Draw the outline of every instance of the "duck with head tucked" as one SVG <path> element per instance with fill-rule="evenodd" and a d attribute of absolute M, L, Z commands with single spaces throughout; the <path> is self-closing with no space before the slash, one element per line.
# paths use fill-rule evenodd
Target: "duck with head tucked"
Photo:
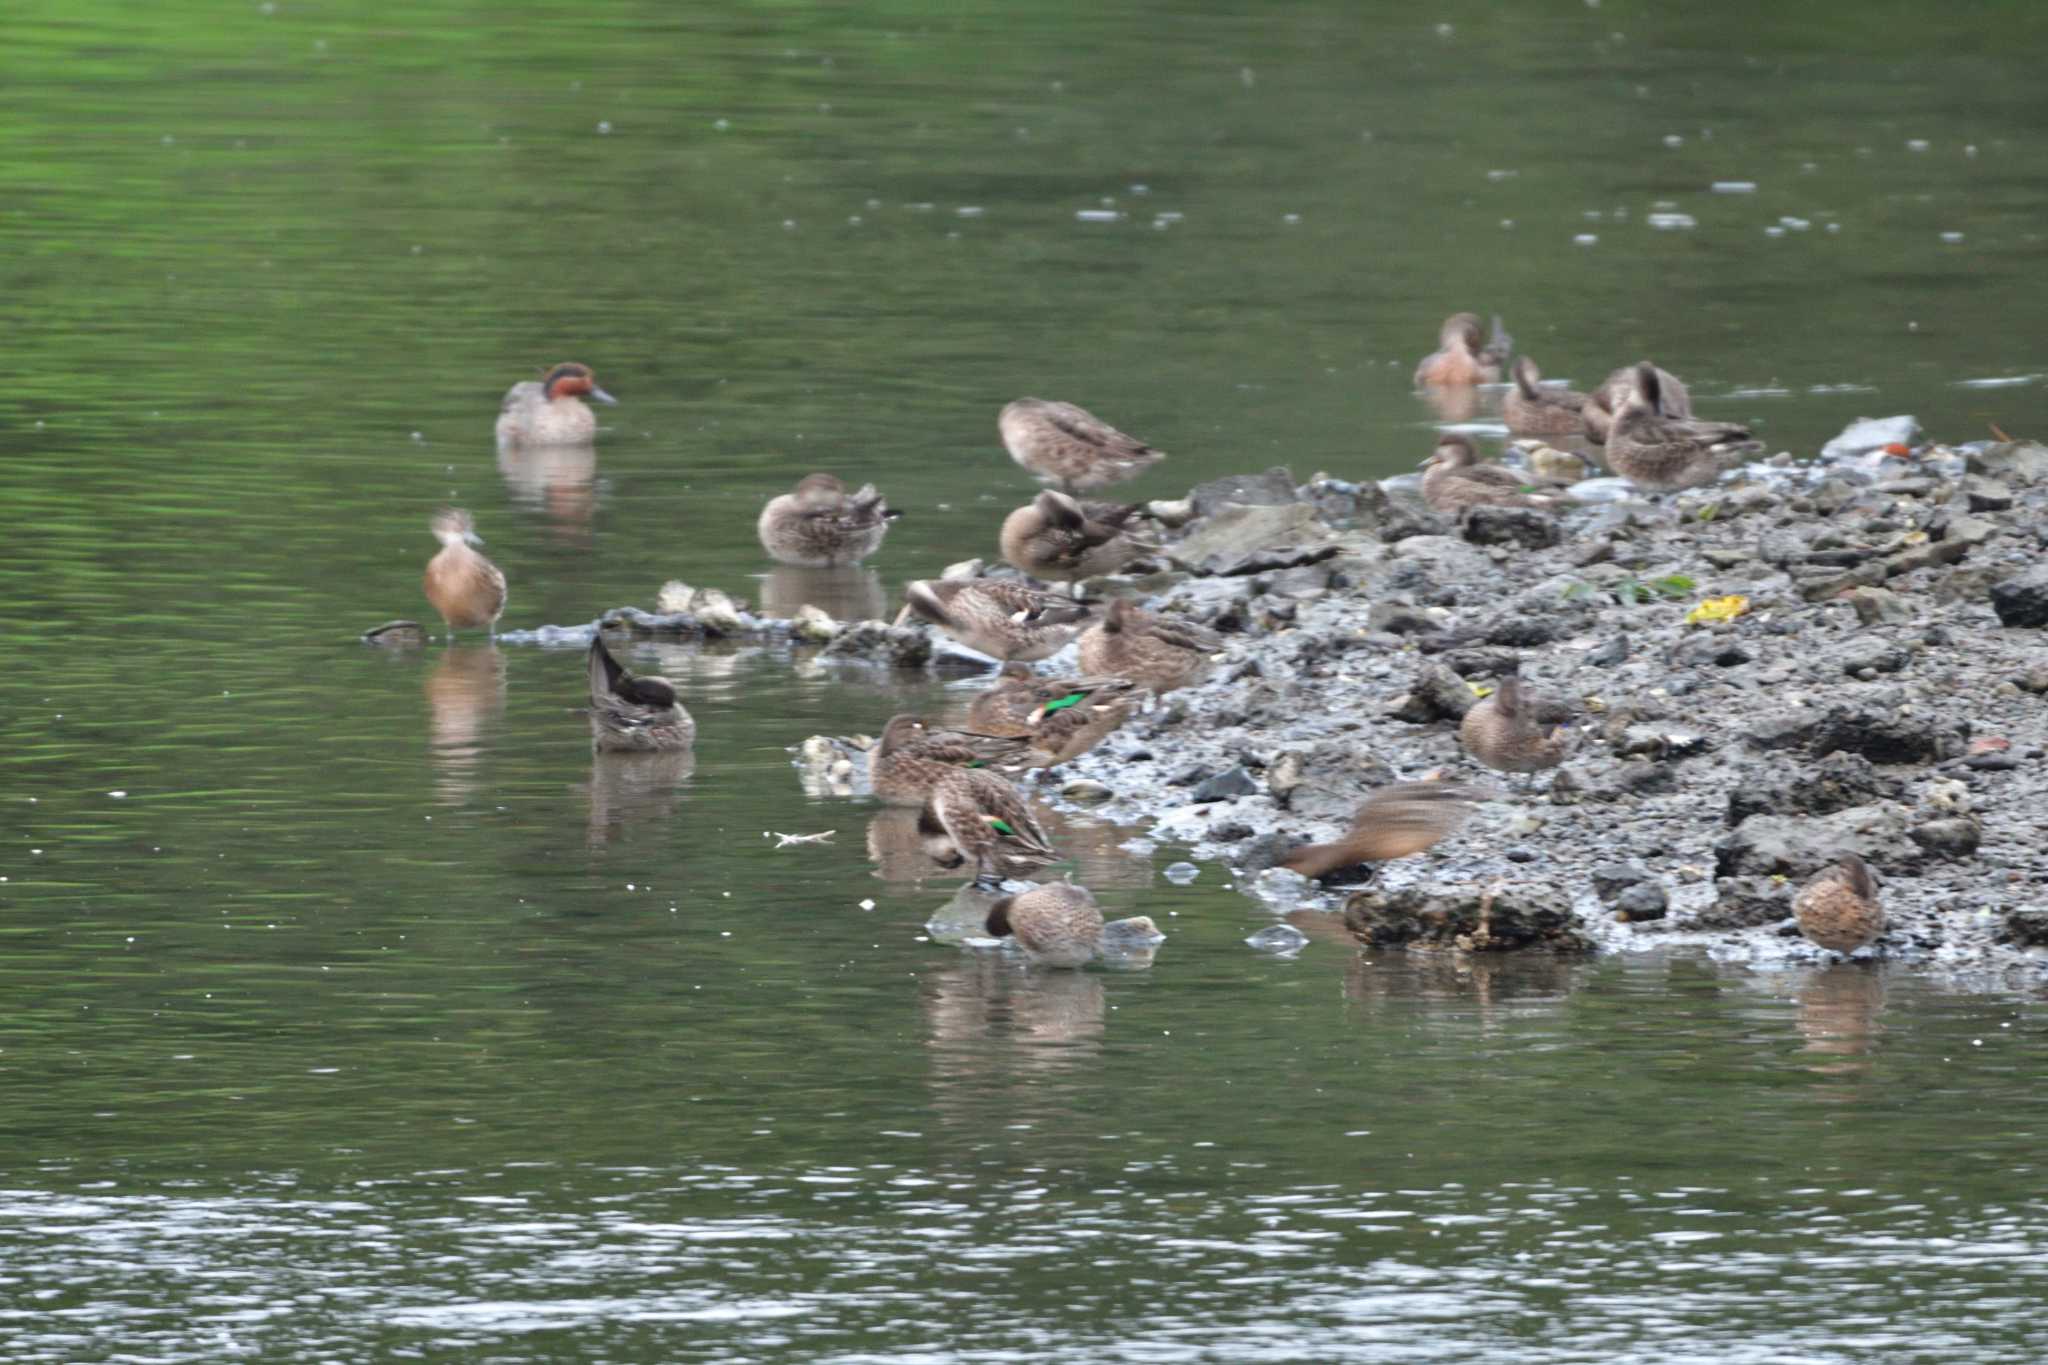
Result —
<path fill-rule="evenodd" d="M 1111 426 L 1075 404 L 1024 397 L 1007 404 L 999 415 L 999 434 L 1014 461 L 1042 482 L 1072 494 L 1131 479 L 1166 457 L 1163 452 Z"/>
<path fill-rule="evenodd" d="M 1635 383 L 1635 365 L 1617 368 L 1587 396 L 1581 414 L 1584 432 L 1594 444 L 1605 444 L 1615 415 L 1627 401 Z M 1688 387 L 1670 372 L 1653 366 L 1657 378 L 1659 415 L 1674 420 L 1691 419 L 1692 411 Z"/>
<path fill-rule="evenodd" d="M 962 644 L 999 661 L 1044 659 L 1064 647 L 1091 617 L 1088 609 L 1061 597 L 998 579 L 955 578 L 913 581 L 905 588 L 906 606 L 897 618 L 897 625 L 914 615 L 935 625 Z"/>
<path fill-rule="evenodd" d="M 1158 695 L 1203 680 L 1213 668 L 1215 657 L 1224 647 L 1221 637 L 1206 627 L 1145 612 L 1121 597 L 1112 600 L 1102 619 L 1082 634 L 1079 644 L 1080 665 L 1088 673 L 1125 679 Z"/>
<path fill-rule="evenodd" d="M 1747 428 L 1734 424 L 1668 418 L 1662 415 L 1662 383 L 1659 369 L 1646 360 L 1636 365 L 1629 395 L 1617 411 L 1606 440 L 1605 459 L 1611 470 L 1647 491 L 1680 491 L 1713 482 L 1722 472 L 1722 455 L 1749 444 Z"/>
<path fill-rule="evenodd" d="M 1105 923 L 1096 900 L 1087 888 L 1065 880 L 1040 885 L 996 902 L 989 910 L 984 927 L 993 938 L 1012 937 L 1034 965 L 1059 968 L 1079 968 L 1094 960 L 1102 952 Z M 1157 932 L 1150 919 L 1144 919 L 1141 928 Z"/>
<path fill-rule="evenodd" d="M 975 699 L 966 722 L 975 733 L 1022 737 L 1030 746 L 1026 766 L 1049 767 L 1069 761 L 1092 748 L 1128 719 L 1127 695 L 1135 685 L 1127 679 L 1107 677 L 1049 677 L 1036 674 L 1025 664 L 1005 664 L 997 681 Z"/>
<path fill-rule="evenodd" d="M 1016 872 L 1058 859 L 1045 833 L 1015 788 L 1006 780 L 980 769 L 957 769 L 940 778 L 920 811 L 917 830 L 927 854 L 941 866 L 949 869 L 972 863 L 976 885 L 991 885 Z"/>
<path fill-rule="evenodd" d="M 875 796 L 887 804 L 922 805 L 945 776 L 959 770 L 980 770 L 995 766 L 1022 766 L 1027 755 L 1023 738 L 936 729 L 915 715 L 899 714 L 888 721 L 870 756 L 870 787 Z"/>
<path fill-rule="evenodd" d="M 1549 510 L 1563 508 L 1569 500 L 1558 496 L 1538 494 L 1526 477 L 1501 465 L 1482 462 L 1470 441 L 1460 434 L 1443 435 L 1429 458 L 1423 462 L 1424 474 L 1421 487 L 1424 502 L 1437 513 L 1454 518 L 1479 505 L 1528 507 Z"/>
<path fill-rule="evenodd" d="M 657 675 L 637 676 L 620 665 L 607 649 L 601 635 L 594 635 L 586 658 L 593 750 L 599 752 L 672 752 L 689 749 L 694 742 L 695 722 L 680 702 L 676 688 L 668 679 Z"/>
<path fill-rule="evenodd" d="M 474 547 L 483 545 L 469 511 L 445 507 L 430 520 L 430 529 L 443 548 L 429 561 L 422 581 L 426 597 L 444 619 L 451 641 L 456 631 L 484 626 L 494 638 L 494 628 L 506 605 L 508 592 L 506 575 Z"/>
<path fill-rule="evenodd" d="M 551 368 L 541 380 L 515 383 L 504 396 L 496 426 L 497 440 L 503 444 L 585 444 L 595 439 L 596 417 L 582 399 L 586 396 L 604 404 L 616 404 L 617 400 L 597 385 L 589 366 L 567 361 Z"/>
<path fill-rule="evenodd" d="M 1871 869 L 1859 855 L 1843 852 L 1834 863 L 1813 877 L 1794 897 L 1794 911 L 1801 934 L 1820 947 L 1846 955 L 1876 941 L 1887 929 L 1887 918 L 1879 900 L 1879 888 Z"/>
<path fill-rule="evenodd" d="M 1523 694 L 1518 664 L 1503 674 L 1492 693 L 1468 709 L 1460 724 L 1459 737 L 1468 754 L 1489 768 L 1512 773 L 1535 773 L 1558 765 L 1566 755 L 1566 729 L 1561 726 L 1546 730 L 1535 719 L 1533 702 Z"/>
<path fill-rule="evenodd" d="M 757 523 L 758 538 L 769 555 L 782 563 L 806 567 L 830 567 L 856 564 L 879 548 L 892 520 L 902 513 L 889 507 L 871 483 L 850 494 L 840 480 L 829 473 L 812 473 L 799 482 L 793 491 L 775 497 L 766 504 Z"/>
<path fill-rule="evenodd" d="M 1295 849 L 1278 865 L 1318 881 L 1362 864 L 1402 858 L 1425 851 L 1457 828 L 1470 815 L 1473 803 L 1494 799 L 1495 793 L 1486 789 L 1441 782 L 1396 783 L 1373 791 L 1360 807 L 1347 834 L 1332 843 L 1306 845 Z"/>
<path fill-rule="evenodd" d="M 1513 386 L 1503 399 L 1502 410 L 1506 425 L 1517 435 L 1544 436 L 1576 436 L 1583 433 L 1585 426 L 1583 411 L 1587 395 L 1562 387 L 1541 385 L 1541 372 L 1527 354 L 1515 358 L 1512 367 Z"/>
<path fill-rule="evenodd" d="M 1030 503 L 1011 511 L 1001 527 L 999 542 L 1004 558 L 1026 575 L 1054 582 L 1072 583 L 1116 572 L 1155 547 L 1129 537 L 1128 522 L 1143 509 L 1143 504 L 1084 503 L 1066 494 L 1047 489 Z"/>
<path fill-rule="evenodd" d="M 1483 338 L 1480 319 L 1475 313 L 1461 312 L 1446 319 L 1440 330 L 1440 348 L 1418 363 L 1413 382 L 1419 389 L 1467 387 L 1498 382 L 1512 347 L 1512 339 L 1505 333 L 1498 315 L 1493 320 L 1491 341 Z"/>

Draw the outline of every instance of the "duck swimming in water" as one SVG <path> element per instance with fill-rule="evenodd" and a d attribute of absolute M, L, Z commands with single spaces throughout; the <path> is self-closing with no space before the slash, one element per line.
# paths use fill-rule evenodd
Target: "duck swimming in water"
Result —
<path fill-rule="evenodd" d="M 1030 891 L 1003 898 L 990 908 L 984 925 L 991 937 L 1013 937 L 1031 962 L 1047 967 L 1078 968 L 1093 960 L 1100 951 L 1105 921 L 1090 890 L 1065 880 L 1037 886 Z"/>
<path fill-rule="evenodd" d="M 940 779 L 920 812 L 917 831 L 928 854 L 943 867 L 952 868 L 971 863 L 977 885 L 990 885 L 1019 870 L 1055 860 L 1058 856 L 1031 811 L 1009 781 L 980 769 L 956 769 Z"/>
<path fill-rule="evenodd" d="M 667 679 L 656 675 L 638 676 L 625 669 L 611 656 L 600 635 L 595 635 L 587 655 L 587 667 L 593 749 L 598 752 L 670 752 L 689 749 L 694 742 L 694 720 L 680 702 L 675 686 Z"/>
<path fill-rule="evenodd" d="M 1512 343 L 1496 315 L 1493 321 L 1493 335 L 1490 341 L 1483 339 L 1480 319 L 1476 314 L 1465 312 L 1447 317 L 1440 330 L 1440 348 L 1419 362 L 1413 381 L 1418 388 L 1468 387 L 1500 381 Z"/>
<path fill-rule="evenodd" d="M 1075 404 L 1024 397 L 1005 405 L 998 417 L 1002 441 L 1016 463 L 1047 485 L 1056 485 L 1071 495 L 1133 478 L 1166 457 L 1164 453 L 1116 429 Z"/>
<path fill-rule="evenodd" d="M 812 473 L 798 483 L 793 492 L 776 496 L 765 505 L 757 524 L 758 538 L 771 557 L 783 563 L 806 567 L 830 567 L 856 564 L 879 548 L 892 520 L 902 513 L 889 507 L 871 483 L 850 494 L 839 479 L 828 473 Z"/>
<path fill-rule="evenodd" d="M 447 507 L 430 519 L 430 528 L 443 548 L 428 563 L 422 582 L 426 597 L 445 620 L 451 641 L 456 631 L 482 626 L 495 635 L 494 627 L 506 605 L 508 595 L 507 578 L 500 569 L 474 547 L 484 544 L 468 511 Z"/>
<path fill-rule="evenodd" d="M 513 385 L 504 396 L 496 426 L 496 439 L 503 444 L 579 444 L 593 441 L 596 431 L 596 416 L 582 400 L 585 396 L 609 405 L 618 401 L 596 385 L 591 368 L 579 363 L 567 362 L 555 366 L 539 381 L 524 381 Z"/>

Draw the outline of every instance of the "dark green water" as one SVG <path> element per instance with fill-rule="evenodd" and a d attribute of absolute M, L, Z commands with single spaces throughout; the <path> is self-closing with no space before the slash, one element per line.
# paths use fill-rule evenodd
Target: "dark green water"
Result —
<path fill-rule="evenodd" d="M 468 505 L 513 584 L 507 626 L 583 621 L 674 576 L 793 606 L 752 540 L 758 504 L 816 466 L 879 483 L 908 513 L 848 602 L 991 548 L 997 518 L 1031 487 L 995 443 L 995 409 L 1024 392 L 1079 400 L 1174 453 L 1138 493 L 1274 462 L 1357 477 L 1413 466 L 1431 439 L 1406 377 L 1449 310 L 1497 311 L 1550 374 L 1586 382 L 1643 353 L 1691 378 L 1703 411 L 1755 419 L 1778 447 L 1809 450 L 1856 415 L 1910 412 L 1948 439 L 2040 427 L 2047 177 L 2035 7 L 1555 5 L 1365 9 L 1340 2 L 1201 6 L 109 4 L 69 2 L 11 12 L 0 67 L 0 284 L 10 381 L 0 388 L 0 633 L 0 1356 L 11 1360 L 817 1360 L 2034 1362 L 2048 1356 L 2045 1045 L 2037 984 L 1951 983 L 1873 969 L 1773 975 L 1686 959 L 1470 965 L 1363 955 L 1329 940 L 1281 962 L 1242 945 L 1267 919 L 1214 868 L 1176 888 L 1112 831 L 1070 822 L 1058 836 L 1114 913 L 1150 913 L 1170 935 L 1149 972 L 1041 974 L 923 938 L 949 891 L 879 830 L 885 880 L 868 857 L 870 806 L 803 795 L 785 746 L 962 693 L 758 649 L 640 651 L 684 687 L 702 733 L 693 766 L 593 764 L 576 653 L 473 641 L 391 656 L 354 643 L 364 626 L 416 614 L 433 506 Z M 592 468 L 499 463 L 489 433 L 505 385 L 573 356 L 620 396 Z M 763 833 L 829 830 L 834 843 L 775 850 Z"/>

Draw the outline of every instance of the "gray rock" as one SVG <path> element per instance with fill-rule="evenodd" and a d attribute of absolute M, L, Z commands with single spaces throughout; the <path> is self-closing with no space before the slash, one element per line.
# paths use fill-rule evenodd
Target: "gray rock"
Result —
<path fill-rule="evenodd" d="M 2017 946 L 2028 948 L 2048 948 L 2048 910 L 2027 908 L 2010 911 L 2005 919 L 2005 936 L 2008 941 Z"/>
<path fill-rule="evenodd" d="M 1337 555 L 1339 548 L 1308 504 L 1291 502 L 1277 505 L 1224 504 L 1169 550 L 1174 559 L 1197 573 L 1232 576 L 1287 567 Z"/>
<path fill-rule="evenodd" d="M 1911 605 L 1898 594 L 1882 587 L 1866 586 L 1853 589 L 1845 597 L 1855 611 L 1861 624 L 1866 625 L 1902 623 L 1912 618 L 1913 612 Z"/>
<path fill-rule="evenodd" d="M 1567 953 L 1588 952 L 1592 946 L 1571 908 L 1570 898 L 1556 887 L 1542 883 L 1503 884 L 1490 894 L 1484 886 L 1410 887 L 1390 892 L 1373 889 L 1351 895 L 1344 908 L 1345 927 L 1365 943 L 1379 948 L 1412 945 L 1453 947 L 1470 953 L 1535 949 Z"/>
<path fill-rule="evenodd" d="M 1373 603 L 1367 613 L 1367 626 L 1369 630 L 1398 635 L 1409 635 L 1437 632 L 1443 630 L 1443 624 L 1424 610 L 1410 603 L 1394 600 L 1381 600 Z"/>
<path fill-rule="evenodd" d="M 1882 854 L 1901 845 L 1906 833 L 1906 811 L 1895 804 L 1856 807 L 1821 817 L 1750 816 L 1715 845 L 1717 876 L 1762 875 L 1803 879 L 1836 860 L 1843 852 L 1854 852 L 1875 863 L 1885 861 Z"/>
<path fill-rule="evenodd" d="M 1820 452 L 1823 459 L 1832 462 L 1871 452 L 1892 444 L 1910 445 L 1919 431 L 1918 421 L 1908 414 L 1884 418 L 1859 418 L 1826 444 Z"/>
<path fill-rule="evenodd" d="M 1210 777 L 1196 785 L 1189 799 L 1196 804 L 1206 804 L 1254 794 L 1259 791 L 1258 782 L 1241 766 Z"/>
<path fill-rule="evenodd" d="M 1998 442 L 1972 451 L 1967 457 L 1967 466 L 1972 472 L 1994 476 L 2014 484 L 2026 486 L 2048 481 L 2048 447 L 2034 442 Z"/>
<path fill-rule="evenodd" d="M 1669 909 L 1669 896 L 1662 885 L 1654 881 L 1643 881 L 1628 888 L 1612 903 L 1619 917 L 1631 923 L 1650 922 L 1665 919 Z"/>
<path fill-rule="evenodd" d="M 1813 765 L 1788 769 L 1774 766 L 1755 773 L 1749 780 L 1730 788 L 1726 820 L 1733 827 L 1754 814 L 1823 815 L 1901 797 L 1905 784 L 1878 771 L 1867 759 L 1856 753 L 1833 752 Z"/>
<path fill-rule="evenodd" d="M 1292 475 L 1285 467 L 1276 466 L 1256 475 L 1234 475 L 1205 482 L 1190 490 L 1188 498 L 1197 519 L 1212 517 L 1228 505 L 1251 506 L 1270 506 L 1298 502 L 1298 494 Z"/>
<path fill-rule="evenodd" d="M 2015 576 L 1995 584 L 1990 589 L 1991 604 L 2002 625 L 2009 627 L 2026 627 L 2037 628 L 2048 626 L 2048 564 L 2037 564 Z"/>
<path fill-rule="evenodd" d="M 2010 509 L 2014 503 L 2014 495 L 2011 489 L 1998 480 L 1979 475 L 1968 475 L 1961 482 L 1961 489 L 1969 511 L 1973 512 L 2001 511 Z"/>
<path fill-rule="evenodd" d="M 1395 703 L 1390 712 L 1396 718 L 1423 725 L 1443 720 L 1460 721 L 1477 699 L 1463 681 L 1441 665 L 1425 664 L 1418 672 L 1407 693 Z"/>
<path fill-rule="evenodd" d="M 1714 904 L 1691 917 L 1686 927 L 1705 929 L 1746 929 L 1779 923 L 1792 914 L 1791 900 L 1797 888 L 1790 880 L 1767 877 L 1723 877 L 1716 880 L 1716 899 Z"/>
<path fill-rule="evenodd" d="M 1462 519 L 1461 532 L 1466 540 L 1478 545 L 1515 545 L 1530 549 L 1546 548 L 1561 543 L 1563 531 L 1556 517 L 1532 507 L 1475 506 Z"/>
<path fill-rule="evenodd" d="M 1913 828 L 1910 832 L 1913 842 L 1930 857 L 1953 861 L 1964 859 L 1974 855 L 1980 845 L 1982 832 L 1981 824 L 1972 817 L 1956 816 L 1931 820 Z"/>
<path fill-rule="evenodd" d="M 1288 810 L 1304 818 L 1340 825 L 1347 825 L 1367 792 L 1394 779 L 1394 769 L 1354 739 L 1336 739 L 1319 743 L 1304 751 L 1291 751 L 1279 757 L 1268 771 L 1268 791 L 1284 802 Z"/>
<path fill-rule="evenodd" d="M 1594 867 L 1589 875 L 1595 894 L 1605 903 L 1612 905 L 1625 890 L 1650 879 L 1650 873 L 1639 863 L 1632 861 L 1604 863 Z"/>
<path fill-rule="evenodd" d="M 921 626 L 893 626 L 877 621 L 847 622 L 822 650 L 822 657 L 866 661 L 896 667 L 920 667 L 931 659 L 933 647 L 929 631 Z"/>

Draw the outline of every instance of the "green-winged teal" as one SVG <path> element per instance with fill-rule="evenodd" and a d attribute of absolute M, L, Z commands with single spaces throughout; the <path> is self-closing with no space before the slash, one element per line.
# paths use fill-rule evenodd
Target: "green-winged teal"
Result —
<path fill-rule="evenodd" d="M 1879 890 L 1874 874 L 1862 858 L 1853 853 L 1843 853 L 1834 864 L 1810 879 L 1796 895 L 1793 907 L 1801 934 L 1818 946 L 1846 955 L 1871 943 L 1886 931 L 1887 919 L 1879 900 Z"/>
<path fill-rule="evenodd" d="M 1120 431 L 1074 404 L 1024 397 L 1005 405 L 999 416 L 999 429 L 1004 445 L 1016 463 L 1044 483 L 1057 486 L 1072 494 L 1131 479 L 1166 457 L 1164 453 Z"/>
<path fill-rule="evenodd" d="M 1502 408 L 1504 420 L 1511 431 L 1521 435 L 1558 436 L 1580 436 L 1585 430 L 1584 406 L 1588 395 L 1562 387 L 1542 385 L 1540 372 L 1533 360 L 1524 355 L 1515 358 L 1512 367 L 1513 386 L 1504 397 Z"/>
<path fill-rule="evenodd" d="M 1497 316 L 1493 319 L 1493 335 L 1489 342 L 1482 334 L 1480 318 L 1476 314 L 1464 312 L 1447 317 L 1440 330 L 1439 349 L 1419 362 L 1413 381 L 1418 388 L 1452 388 L 1499 382 L 1512 344 Z"/>
<path fill-rule="evenodd" d="M 1208 675 L 1224 646 L 1220 636 L 1205 627 L 1148 613 L 1121 598 L 1112 599 L 1103 617 L 1082 634 L 1079 644 L 1079 660 L 1086 673 L 1123 678 L 1158 695 L 1199 681 Z"/>
<path fill-rule="evenodd" d="M 1144 504 L 1083 503 L 1066 494 L 1048 489 L 1038 494 L 1034 501 L 1012 511 L 1001 526 L 999 542 L 1004 559 L 1027 575 L 1055 582 L 1075 582 L 1116 572 L 1154 547 L 1128 536 L 1128 522 L 1143 509 Z"/>
<path fill-rule="evenodd" d="M 1537 493 L 1527 477 L 1498 464 L 1482 463 L 1470 441 L 1462 435 L 1451 434 L 1442 436 L 1430 457 L 1423 462 L 1424 474 L 1421 487 L 1424 502 L 1437 513 L 1456 518 L 1474 506 L 1487 505 L 1558 509 L 1568 501 L 1558 496 Z"/>
<path fill-rule="evenodd" d="M 870 755 L 870 785 L 875 797 L 889 804 L 923 805 L 942 778 L 955 771 L 1000 766 L 1025 766 L 1027 745 L 1022 738 L 974 734 L 933 728 L 916 715 L 900 714 L 890 719 Z"/>
<path fill-rule="evenodd" d="M 1414 782 L 1389 785 L 1372 792 L 1360 807 L 1347 834 L 1335 842 L 1298 847 L 1278 865 L 1316 880 L 1360 864 L 1406 857 L 1424 851 L 1456 829 L 1470 813 L 1473 803 L 1493 799 L 1495 794 L 1485 789 L 1442 782 Z"/>
<path fill-rule="evenodd" d="M 1485 766 L 1505 772 L 1531 773 L 1557 766 L 1566 755 L 1566 732 L 1562 726 L 1547 730 L 1536 721 L 1531 701 L 1524 695 L 1518 668 L 1503 673 L 1492 693 L 1469 708 L 1460 724 L 1459 737 L 1468 754 Z"/>
<path fill-rule="evenodd" d="M 426 597 L 444 619 L 451 639 L 457 630 L 484 627 L 494 635 L 494 627 L 506 605 L 508 593 L 506 575 L 474 547 L 484 543 L 475 530 L 472 515 L 463 509 L 445 508 L 430 519 L 430 529 L 443 548 L 428 562 L 422 582 Z"/>
<path fill-rule="evenodd" d="M 786 564 L 807 567 L 842 566 L 856 564 L 879 548 L 892 519 L 902 514 L 889 507 L 871 483 L 849 494 L 841 480 L 828 473 L 812 473 L 799 482 L 793 491 L 769 500 L 758 519 L 757 532 L 761 543 L 772 558 Z"/>
<path fill-rule="evenodd" d="M 1000 661 L 1044 659 L 1065 646 L 1091 617 L 1088 609 L 1058 596 L 996 579 L 965 578 L 914 581 L 905 587 L 907 605 L 898 622 L 912 613 L 940 627 L 962 644 Z"/>
<path fill-rule="evenodd" d="M 1105 919 L 1090 890 L 1069 881 L 1057 881 L 1000 900 L 989 910 L 984 927 L 994 937 L 1013 937 L 1032 962 L 1049 967 L 1078 968 L 1092 961 L 1100 951 Z"/>
<path fill-rule="evenodd" d="M 968 728 L 982 734 L 1024 737 L 1030 748 L 1029 766 L 1048 767 L 1071 760 L 1095 746 L 1129 717 L 1126 695 L 1135 686 L 1127 679 L 1108 677 L 1048 677 L 1035 674 L 1026 664 L 1005 664 L 997 681 L 977 697 L 967 717 Z"/>
<path fill-rule="evenodd" d="M 918 830 L 928 854 L 944 868 L 972 865 L 976 883 L 992 883 L 1025 868 L 1053 861 L 1058 857 L 1036 819 L 1014 787 L 1006 780 L 984 770 L 961 768 L 941 776 L 919 813 Z"/>
<path fill-rule="evenodd" d="M 591 368 L 579 363 L 565 362 L 550 369 L 542 380 L 515 383 L 503 397 L 495 432 L 500 443 L 578 444 L 591 442 L 596 432 L 596 417 L 582 400 L 585 396 L 610 405 L 618 401 L 596 385 Z"/>
<path fill-rule="evenodd" d="M 625 669 L 608 651 L 601 636 L 594 636 L 586 658 L 593 749 L 600 752 L 669 752 L 691 748 L 695 736 L 694 720 L 680 702 L 676 688 L 668 679 L 655 675 L 638 676 Z"/>

